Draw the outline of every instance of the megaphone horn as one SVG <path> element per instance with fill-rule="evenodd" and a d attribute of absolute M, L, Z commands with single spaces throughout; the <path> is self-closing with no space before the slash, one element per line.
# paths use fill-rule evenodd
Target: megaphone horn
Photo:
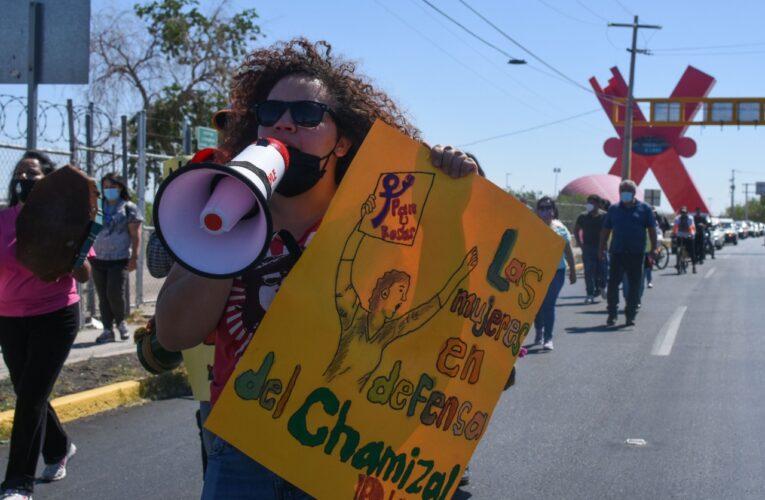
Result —
<path fill-rule="evenodd" d="M 217 278 L 236 276 L 259 260 L 268 249 L 272 232 L 272 223 L 268 203 L 272 193 L 288 168 L 289 156 L 286 145 L 274 139 L 260 139 L 246 148 L 231 161 L 224 165 L 211 162 L 209 152 L 199 156 L 203 159 L 201 163 L 192 162 L 174 172 L 162 183 L 155 198 L 154 221 L 158 236 L 175 260 L 195 274 Z"/>

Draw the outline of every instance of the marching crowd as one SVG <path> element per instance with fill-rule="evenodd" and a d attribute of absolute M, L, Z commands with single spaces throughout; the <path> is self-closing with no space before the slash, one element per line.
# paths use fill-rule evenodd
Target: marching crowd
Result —
<path fill-rule="evenodd" d="M 258 137 L 274 137 L 298 152 L 270 201 L 275 233 L 267 254 L 275 263 L 266 271 L 284 279 L 314 235 L 357 150 L 377 118 L 416 140 L 421 134 L 391 98 L 356 71 L 356 66 L 333 53 L 329 44 L 300 38 L 253 51 L 234 77 L 231 92 L 232 103 L 220 130 L 221 142 L 213 160 L 224 165 Z M 124 179 L 110 174 L 100 181 L 104 199 L 104 228 L 85 263 L 54 283 L 43 282 L 15 260 L 15 221 L 34 182 L 54 169 L 46 156 L 30 151 L 17 164 L 9 188 L 11 205 L 0 212 L 0 343 L 18 399 L 1 499 L 25 500 L 32 497 L 39 454 L 46 464 L 42 478 L 50 482 L 65 478 L 67 462 L 77 451 L 47 400 L 77 333 L 79 313 L 75 281 L 87 281 L 92 274 L 97 289 L 104 330 L 96 342 L 115 341 L 115 327 L 122 339 L 128 336 L 124 321 L 124 287 L 127 274 L 135 268 L 143 219 L 130 199 Z M 667 229 L 651 207 L 636 198 L 636 183 L 626 179 L 619 187 L 620 201 L 610 206 L 594 194 L 587 199 L 587 211 L 577 219 L 573 234 L 582 256 L 588 304 L 605 297 L 608 310 L 607 325 L 616 325 L 620 287 L 625 295 L 624 324 L 634 326 L 644 286 L 653 287 L 650 271 L 657 247 L 657 236 Z M 216 349 L 212 375 L 212 405 L 237 364 L 247 340 L 230 335 L 225 323 L 224 309 L 243 284 L 232 279 L 209 279 L 174 265 L 167 276 L 157 302 L 155 327 L 158 339 L 167 350 L 178 351 L 196 346 L 212 335 Z M 207 463 L 202 498 L 311 498 L 307 494 L 217 436 L 205 445 Z M 534 323 L 534 345 L 550 351 L 554 348 L 555 303 L 566 280 L 574 284 L 577 278 L 570 231 L 559 221 L 555 200 L 544 196 L 536 202 L 536 214 L 566 242 L 564 252 Z M 432 164 L 454 178 L 471 175 L 479 170 L 473 156 L 448 145 L 430 147 Z M 704 229 L 685 210 L 674 221 L 673 232 L 687 249 L 695 273 L 698 256 L 695 236 Z M 247 293 L 262 297 L 276 291 L 259 285 L 258 276 L 247 276 Z M 254 332 L 266 311 L 258 309 L 249 317 Z"/>

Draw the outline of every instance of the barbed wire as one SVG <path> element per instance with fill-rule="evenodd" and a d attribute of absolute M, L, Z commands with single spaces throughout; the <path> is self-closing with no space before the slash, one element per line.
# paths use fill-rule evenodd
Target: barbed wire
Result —
<path fill-rule="evenodd" d="M 69 142 L 68 114 L 66 105 L 54 103 L 47 101 L 39 101 L 37 113 L 37 140 L 53 145 Z M 25 98 L 10 95 L 0 94 L 0 138 L 6 138 L 13 141 L 26 140 L 27 105 Z M 94 105 L 92 123 L 93 148 L 102 146 L 115 135 L 114 123 L 109 115 L 103 110 Z M 86 142 L 86 116 L 88 112 L 88 105 L 73 105 L 74 134 L 79 145 L 84 146 Z"/>

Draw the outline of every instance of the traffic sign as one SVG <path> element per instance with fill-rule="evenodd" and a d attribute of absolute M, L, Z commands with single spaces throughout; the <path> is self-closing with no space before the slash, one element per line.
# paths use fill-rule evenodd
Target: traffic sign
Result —
<path fill-rule="evenodd" d="M 765 196 L 765 182 L 756 182 L 755 189 L 756 187 L 756 194 L 761 196 Z"/>
<path fill-rule="evenodd" d="M 196 127 L 197 149 L 201 150 L 202 149 L 212 147 L 217 147 L 218 141 L 218 132 L 214 128 L 204 127 Z"/>
<path fill-rule="evenodd" d="M 645 203 L 655 207 L 660 205 L 661 194 L 661 190 L 657 189 L 645 189 L 644 192 Z"/>

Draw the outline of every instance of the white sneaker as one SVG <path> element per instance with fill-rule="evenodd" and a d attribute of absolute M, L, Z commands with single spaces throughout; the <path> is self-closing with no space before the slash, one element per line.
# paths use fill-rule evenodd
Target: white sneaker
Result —
<path fill-rule="evenodd" d="M 32 500 L 32 495 L 28 492 L 24 490 L 8 489 L 10 490 L 5 490 L 0 493 L 0 500 Z"/>
<path fill-rule="evenodd" d="M 70 443 L 69 449 L 66 455 L 62 460 L 55 464 L 46 464 L 46 465 L 42 473 L 41 479 L 45 481 L 57 481 L 66 477 L 66 466 L 68 462 L 75 454 L 77 450 L 76 446 L 72 443 Z"/>
<path fill-rule="evenodd" d="M 584 303 L 587 304 L 594 303 L 594 297 L 591 295 L 587 295 L 587 296 Z"/>
<path fill-rule="evenodd" d="M 120 334 L 120 336 L 121 340 L 125 340 L 129 339 L 130 335 L 125 321 L 123 320 L 118 324 L 117 328 Z"/>
<path fill-rule="evenodd" d="M 543 344 L 543 348 L 546 350 L 552 350 L 554 349 L 553 342 L 551 339 Z"/>

